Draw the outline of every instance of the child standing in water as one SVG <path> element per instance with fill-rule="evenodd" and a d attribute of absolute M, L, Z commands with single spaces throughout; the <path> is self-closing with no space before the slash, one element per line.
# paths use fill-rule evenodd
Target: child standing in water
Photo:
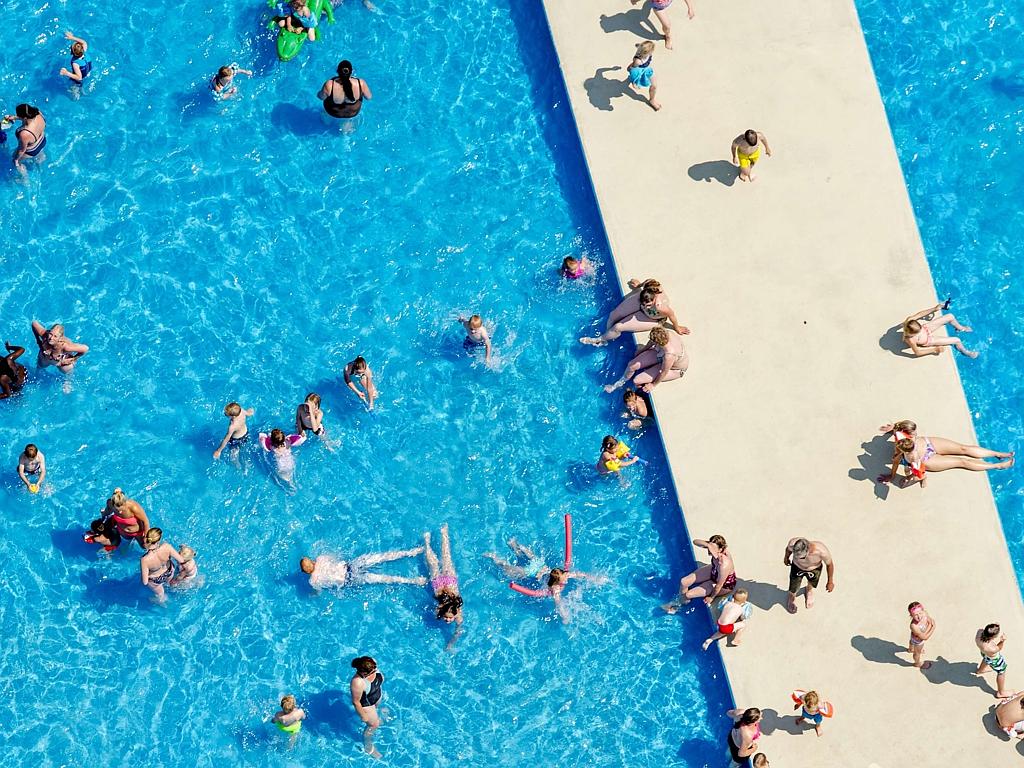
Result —
<path fill-rule="evenodd" d="M 635 90 L 649 88 L 648 104 L 656 111 L 661 110 L 661 104 L 656 100 L 657 80 L 652 66 L 655 44 L 651 40 L 636 45 L 636 52 L 628 68 L 627 86 Z"/>
<path fill-rule="evenodd" d="M 360 398 L 371 412 L 378 393 L 374 383 L 373 374 L 366 360 L 362 356 L 358 356 L 343 368 L 343 379 L 348 388 Z"/>
<path fill-rule="evenodd" d="M 320 437 L 326 437 L 326 431 L 322 424 L 323 414 L 321 407 L 321 397 L 315 393 L 309 393 L 303 403 L 298 406 L 296 414 L 296 424 L 295 433 L 304 435 L 307 430 Z"/>
<path fill-rule="evenodd" d="M 75 36 L 69 30 L 65 34 L 66 39 L 73 41 L 70 50 L 71 56 L 69 68 L 61 68 L 60 74 L 69 79 L 75 84 L 81 85 L 92 70 L 92 61 L 87 52 L 88 44 L 85 40 Z"/>
<path fill-rule="evenodd" d="M 19 457 L 17 468 L 18 475 L 30 493 L 38 493 L 46 476 L 46 466 L 44 454 L 33 444 L 27 444 L 23 452 Z"/>
<path fill-rule="evenodd" d="M 302 721 L 306 718 L 306 714 L 302 708 L 297 707 L 296 697 L 288 693 L 280 701 L 280 710 L 272 717 L 272 721 L 280 731 L 290 735 L 290 744 L 293 744 L 302 726 Z"/>
<path fill-rule="evenodd" d="M 243 74 L 249 76 L 253 75 L 252 71 L 239 68 L 236 64 L 231 64 L 233 65 L 220 67 L 217 73 L 211 81 L 210 87 L 216 97 L 223 99 L 228 99 L 238 94 L 238 88 L 232 83 L 236 74 Z"/>
<path fill-rule="evenodd" d="M 182 560 L 179 564 L 176 575 L 172 578 L 169 585 L 183 587 L 197 585 L 198 567 L 195 561 L 195 552 L 188 544 L 181 544 L 177 550 L 181 556 Z"/>
<path fill-rule="evenodd" d="M 300 445 L 306 441 L 305 435 L 292 434 L 286 436 L 282 429 L 273 429 L 270 434 L 260 433 L 259 438 L 260 447 L 271 455 L 276 475 L 279 480 L 287 486 L 292 487 L 295 467 L 295 460 L 291 449 Z"/>
<path fill-rule="evenodd" d="M 717 631 L 708 638 L 701 647 L 706 652 L 713 642 L 723 638 L 729 638 L 726 644 L 735 646 L 740 644 L 740 636 L 744 629 L 752 609 L 748 602 L 748 591 L 741 588 L 735 591 L 732 596 L 726 598 L 717 621 Z"/>
<path fill-rule="evenodd" d="M 473 352 L 483 347 L 485 351 L 485 364 L 490 362 L 492 349 L 488 331 L 484 328 L 482 319 L 480 315 L 474 314 L 470 318 L 460 317 L 459 322 L 463 325 L 466 335 L 463 344 L 463 348 L 468 352 Z"/>
<path fill-rule="evenodd" d="M 921 669 L 927 669 L 933 665 L 931 661 L 921 662 L 925 642 L 930 638 L 935 629 L 935 622 L 926 611 L 921 603 L 912 601 L 907 608 L 910 615 L 910 637 L 907 652 L 912 654 L 914 667 Z"/>
<path fill-rule="evenodd" d="M 229 402 L 224 409 L 224 415 L 229 418 L 229 425 L 226 433 L 219 446 L 213 453 L 213 458 L 218 460 L 226 445 L 232 449 L 232 458 L 237 461 L 238 450 L 248 439 L 248 431 L 246 419 L 254 414 L 254 409 L 244 409 L 236 402 Z"/>

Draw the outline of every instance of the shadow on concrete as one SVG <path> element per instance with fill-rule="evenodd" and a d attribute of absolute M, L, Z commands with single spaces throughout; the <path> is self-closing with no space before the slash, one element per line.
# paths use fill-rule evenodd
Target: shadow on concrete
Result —
<path fill-rule="evenodd" d="M 768 736 L 775 732 L 780 730 L 793 735 L 800 735 L 804 729 L 795 722 L 795 716 L 782 715 L 773 709 L 762 709 L 761 730 L 764 735 Z"/>
<path fill-rule="evenodd" d="M 919 671 L 929 682 L 936 685 L 947 683 L 963 687 L 977 688 L 994 696 L 996 690 L 982 677 L 973 673 L 977 666 L 972 662 L 951 662 L 939 655 L 933 660 L 930 668 Z M 913 667 L 912 662 L 896 655 L 908 653 L 906 647 L 888 640 L 857 635 L 850 639 L 852 647 L 862 654 L 866 660 L 877 663 L 891 664 L 903 667 Z"/>
<path fill-rule="evenodd" d="M 889 474 L 893 453 L 893 449 L 886 435 L 876 435 L 869 441 L 861 444 L 863 452 L 857 457 L 861 466 L 850 469 L 848 473 L 849 478 L 856 481 L 867 481 L 872 484 L 875 496 L 882 501 L 886 499 L 890 489 L 890 484 L 884 484 L 877 481 L 878 476 Z"/>
<path fill-rule="evenodd" d="M 788 597 L 788 593 L 777 585 L 750 580 L 739 579 L 740 585 L 748 590 L 748 599 L 750 603 L 761 610 L 768 611 L 777 606 L 781 606 L 784 611 Z M 780 565 L 780 569 L 785 567 Z"/>
<path fill-rule="evenodd" d="M 913 667 L 912 662 L 896 655 L 900 653 L 906 653 L 906 647 L 888 640 L 867 637 L 858 635 L 850 639 L 852 647 L 862 654 L 866 660 L 877 663 L 886 663 L 904 667 Z"/>
<path fill-rule="evenodd" d="M 900 357 L 911 358 L 916 358 L 913 354 L 907 351 L 907 346 L 903 340 L 903 326 L 902 323 L 887 330 L 884 335 L 879 338 L 879 345 L 882 349 L 890 352 Z"/>
<path fill-rule="evenodd" d="M 646 3 L 643 7 L 629 10 L 609 16 L 602 14 L 600 18 L 600 26 L 605 33 L 625 31 L 643 39 L 654 41 L 662 40 L 663 36 L 654 25 L 649 7 Z"/>
<path fill-rule="evenodd" d="M 613 79 L 606 77 L 605 73 L 623 70 L 621 66 L 597 68 L 594 76 L 585 80 L 583 84 L 592 105 L 597 109 L 603 111 L 613 111 L 612 100 L 619 97 L 627 96 L 646 105 L 647 101 L 644 97 L 629 87 L 626 80 Z"/>
<path fill-rule="evenodd" d="M 984 728 L 989 734 L 997 737 L 1003 741 L 1010 741 L 1011 737 L 1007 734 L 999 727 L 995 712 L 998 705 L 994 703 L 982 717 L 982 724 Z"/>
<path fill-rule="evenodd" d="M 688 175 L 692 180 L 708 182 L 717 181 L 726 186 L 733 186 L 738 178 L 738 168 L 726 160 L 715 160 L 694 164 L 688 170 Z"/>

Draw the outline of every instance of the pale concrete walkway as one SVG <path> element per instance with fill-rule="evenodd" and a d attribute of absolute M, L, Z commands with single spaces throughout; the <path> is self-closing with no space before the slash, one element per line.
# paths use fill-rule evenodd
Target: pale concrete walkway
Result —
<path fill-rule="evenodd" d="M 690 374 L 656 390 L 658 414 L 690 532 L 702 538 L 721 532 L 731 543 L 741 577 L 750 580 L 757 610 L 742 648 L 722 649 L 737 703 L 789 715 L 791 688 L 815 688 L 838 707 L 823 736 L 790 734 L 792 719 L 783 720 L 762 742 L 774 766 L 927 766 L 1020 764 L 1016 748 L 987 732 L 984 720 L 993 701 L 990 684 L 971 675 L 978 660 L 972 634 L 985 622 L 1000 621 L 1008 636 L 1009 684 L 1024 689 L 1024 611 L 985 474 L 956 471 L 931 476 L 928 489 L 876 489 L 872 480 L 889 457 L 889 448 L 873 438 L 875 426 L 899 418 L 916 419 L 923 432 L 973 442 L 971 421 L 951 357 L 907 360 L 880 346 L 880 337 L 907 314 L 934 303 L 934 291 L 852 0 L 756 2 L 752 0 L 696 0 L 697 18 L 688 22 L 682 0 L 671 6 L 676 50 L 657 49 L 654 62 L 664 109 L 657 114 L 616 86 L 634 50 L 641 15 L 624 0 L 544 0 L 620 276 L 656 277 L 666 285 L 680 319 L 692 328 Z M 817 607 L 790 617 L 781 605 L 789 576 L 782 562 L 785 543 L 792 534 L 824 540 L 837 558 L 836 592 L 819 591 Z M 756 166 L 760 179 L 752 185 L 737 183 L 726 163 L 732 139 L 748 127 L 766 133 L 775 155 Z M 939 625 L 925 657 L 939 661 L 925 674 L 908 667 L 906 604 L 922 600 Z M 983 326 L 982 308 L 964 308 L 965 322 Z"/>

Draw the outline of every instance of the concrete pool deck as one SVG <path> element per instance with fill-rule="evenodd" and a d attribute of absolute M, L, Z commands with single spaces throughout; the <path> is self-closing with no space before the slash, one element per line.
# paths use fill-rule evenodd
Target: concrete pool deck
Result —
<path fill-rule="evenodd" d="M 970 415 L 951 355 L 916 360 L 899 355 L 897 325 L 906 315 L 935 303 L 935 292 L 852 0 L 711 3 L 696 0 L 696 19 L 688 21 L 682 0 L 671 6 L 675 51 L 658 44 L 654 60 L 664 110 L 656 113 L 620 86 L 636 42 L 656 37 L 641 23 L 648 13 L 623 0 L 543 0 L 620 277 L 656 277 L 665 285 L 678 315 L 694 332 L 686 340 L 692 364 L 684 380 L 656 389 L 658 419 L 691 535 L 725 534 L 757 609 L 742 647 L 721 649 L 737 704 L 767 711 L 761 748 L 776 766 L 876 767 L 1019 764 L 1018 748 L 992 732 L 993 676 L 976 677 L 975 629 L 999 621 L 1007 635 L 1008 687 L 1024 690 L 1024 609 L 986 475 L 959 471 L 931 475 L 926 490 L 874 485 L 892 451 L 874 427 L 904 417 L 919 422 L 921 433 L 975 442 Z M 789 570 L 781 564 L 787 540 L 799 535 L 826 542 L 836 559 L 836 590 L 818 590 L 816 607 L 791 616 L 783 608 Z M 789 691 L 814 687 L 838 709 L 821 736 L 794 733 Z M 758 163 L 756 184 L 739 183 L 728 161 L 731 140 L 748 127 L 765 133 L 775 155 Z M 936 663 L 924 673 L 910 668 L 906 604 L 922 601 L 938 624 L 924 656 Z"/>

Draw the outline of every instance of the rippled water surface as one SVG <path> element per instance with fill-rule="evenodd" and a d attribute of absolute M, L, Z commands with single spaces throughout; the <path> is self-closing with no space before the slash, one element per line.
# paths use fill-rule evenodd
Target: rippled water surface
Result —
<path fill-rule="evenodd" d="M 285 66 L 277 63 L 259 5 L 8 3 L 0 60 L 0 107 L 31 100 L 49 119 L 48 159 L 25 180 L 0 172 L 2 334 L 30 347 L 29 320 L 58 321 L 92 349 L 70 379 L 35 370 L 23 396 L 0 404 L 6 462 L 0 535 L 6 765 L 346 765 L 364 761 L 346 692 L 352 656 L 371 653 L 386 674 L 388 719 L 377 740 L 390 765 L 698 766 L 719 764 L 727 693 L 717 656 L 698 651 L 710 627 L 703 610 L 673 620 L 655 614 L 688 561 L 679 510 L 656 433 L 634 441 L 651 465 L 634 472 L 626 489 L 591 479 L 601 435 L 622 430 L 615 403 L 597 390 L 624 365 L 624 351 L 583 350 L 572 340 L 613 302 L 614 277 L 538 3 L 380 3 L 379 14 L 347 0 L 323 38 Z M 301 553 L 351 555 L 411 545 L 448 520 L 466 602 L 466 635 L 451 655 L 425 589 L 368 587 L 314 597 L 296 573 Z M 138 582 L 137 550 L 101 559 L 79 536 L 117 485 L 139 500 L 172 542 L 195 547 L 206 586 L 157 608 Z M 315 440 L 297 451 L 297 493 L 276 486 L 258 457 L 243 453 L 240 469 L 210 456 L 226 425 L 220 410 L 232 399 L 256 409 L 253 428 L 287 427 L 308 390 L 321 393 L 334 452 Z M 515 595 L 482 556 L 513 535 L 558 559 L 564 513 L 574 515 L 576 565 L 610 577 L 610 583 L 571 591 L 572 625 L 554 621 L 549 603 Z M 314 93 L 342 56 L 351 59 L 375 92 L 351 134 L 322 123 Z M 340 387 L 339 369 L 358 352 L 368 357 L 380 381 L 380 413 L 371 417 Z M 492 323 L 496 354 L 492 370 L 463 356 L 454 316 L 477 309 Z M 96 70 L 77 101 L 55 74 L 65 62 L 67 28 L 89 39 Z M 30 497 L 10 475 L 18 452 L 29 439 L 44 449 L 50 472 L 45 493 Z M 265 722 L 283 693 L 293 692 L 310 717 L 293 752 Z M 205 83 L 219 65 L 234 61 L 255 71 L 233 104 L 213 104 Z M 595 281 L 563 286 L 555 267 L 569 254 L 587 254 L 600 268 Z M 422 563 L 402 562 L 391 573 L 422 573 Z"/>
<path fill-rule="evenodd" d="M 982 354 L 977 360 L 958 360 L 980 442 L 1000 450 L 1024 449 L 1024 336 L 1019 323 L 1024 300 L 1024 257 L 1019 244 L 1024 225 L 1024 181 L 1017 162 L 1024 143 L 1024 7 L 1020 3 L 917 0 L 857 0 L 858 8 L 938 293 L 953 296 L 952 311 L 975 331 L 968 339 Z M 1024 574 L 1024 493 L 1018 471 L 989 475 L 1019 579 Z"/>

